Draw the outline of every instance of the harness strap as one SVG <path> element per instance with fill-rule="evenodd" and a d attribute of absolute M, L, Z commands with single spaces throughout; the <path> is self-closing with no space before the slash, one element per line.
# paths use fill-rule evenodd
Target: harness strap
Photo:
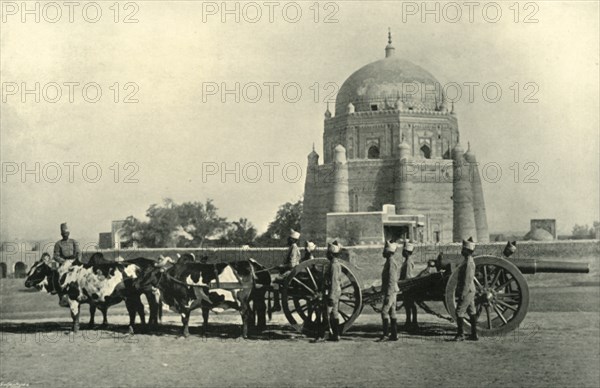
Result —
<path fill-rule="evenodd" d="M 258 270 L 255 270 L 254 273 L 259 273 L 268 271 L 269 272 L 274 269 L 278 268 L 280 266 L 274 266 L 272 267 L 266 268 Z"/>
<path fill-rule="evenodd" d="M 205 287 L 209 289 L 230 289 L 228 290 L 237 289 L 252 289 L 254 285 L 246 285 L 240 282 L 225 282 L 223 283 L 217 282 L 217 284 L 209 284 L 205 285 L 189 284 L 177 279 L 170 275 L 165 273 L 168 279 L 173 282 L 187 287 Z"/>

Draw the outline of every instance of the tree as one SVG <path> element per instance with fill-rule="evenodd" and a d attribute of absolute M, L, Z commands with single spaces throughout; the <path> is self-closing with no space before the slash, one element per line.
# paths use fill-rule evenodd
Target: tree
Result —
<path fill-rule="evenodd" d="M 269 225 L 266 232 L 262 235 L 260 237 L 258 241 L 262 246 L 272 246 L 276 245 L 280 246 L 285 245 L 291 229 L 298 231 L 300 231 L 301 219 L 303 204 L 302 198 L 294 203 L 288 202 L 280 206 L 273 221 Z"/>
<path fill-rule="evenodd" d="M 178 215 L 183 231 L 179 231 L 179 242 L 178 246 L 187 247 L 200 247 L 208 237 L 215 237 L 224 232 L 228 225 L 226 219 L 218 216 L 216 207 L 213 203 L 211 199 L 208 199 L 205 204 L 198 202 L 187 202 L 178 207 Z"/>
<path fill-rule="evenodd" d="M 123 226 L 125 237 L 132 239 L 137 242 L 140 247 L 201 247 L 207 238 L 217 236 L 225 230 L 227 226 L 226 219 L 218 216 L 217 209 L 210 198 L 204 204 L 200 202 L 188 202 L 178 205 L 171 198 L 163 199 L 163 205 L 154 204 L 149 207 L 146 213 L 147 221 L 142 221 L 132 216 L 127 217 Z"/>
<path fill-rule="evenodd" d="M 257 231 L 253 224 L 245 218 L 240 218 L 239 221 L 235 221 L 230 224 L 226 231 L 221 239 L 220 244 L 228 246 L 235 246 L 252 245 L 256 239 L 257 235 Z"/>
<path fill-rule="evenodd" d="M 572 233 L 572 237 L 575 239 L 584 239 L 593 238 L 595 234 L 594 228 L 589 228 L 587 224 L 585 225 L 580 225 L 576 224 L 573 228 Z"/>

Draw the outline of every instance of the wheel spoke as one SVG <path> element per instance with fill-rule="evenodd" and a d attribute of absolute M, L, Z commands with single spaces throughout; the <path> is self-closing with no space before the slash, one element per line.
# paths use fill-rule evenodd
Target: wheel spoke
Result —
<path fill-rule="evenodd" d="M 477 306 L 476 316 L 477 320 L 478 320 L 480 316 L 483 309 L 483 305 L 481 304 Z"/>
<path fill-rule="evenodd" d="M 504 302 L 500 300 L 496 300 L 496 303 L 508 309 L 510 309 L 516 312 L 517 310 L 518 309 L 513 306 L 509 305 L 509 304 Z"/>
<path fill-rule="evenodd" d="M 486 305 L 485 307 L 487 318 L 488 328 L 491 329 L 492 329 L 492 322 L 490 312 L 489 306 Z"/>
<path fill-rule="evenodd" d="M 349 320 L 350 316 L 345 313 L 341 310 L 338 309 L 338 311 L 345 319 L 347 321 Z"/>
<path fill-rule="evenodd" d="M 306 269 L 315 287 L 315 290 L 318 290 L 319 288 L 311 271 L 309 267 L 306 268 Z"/>
<path fill-rule="evenodd" d="M 499 286 L 497 287 L 495 287 L 495 291 L 498 291 L 504 288 L 510 284 L 512 282 L 516 280 L 514 278 L 510 278 Z"/>
<path fill-rule="evenodd" d="M 299 312 L 297 313 L 303 312 L 308 309 L 308 304 L 304 304 L 306 305 L 299 306 L 299 307 L 292 310 L 290 311 L 293 312 Z"/>
<path fill-rule="evenodd" d="M 341 287 L 342 290 L 350 287 L 354 285 L 353 284 L 351 281 L 350 283 L 346 285 Z"/>
<path fill-rule="evenodd" d="M 504 299 L 507 298 L 511 299 L 516 297 L 520 297 L 520 293 L 498 293 L 497 295 L 496 293 L 496 298 Z"/>
<path fill-rule="evenodd" d="M 503 270 L 502 268 L 497 268 L 497 271 L 493 279 L 489 285 L 489 287 L 493 288 L 499 279 L 501 274 Z"/>
<path fill-rule="evenodd" d="M 340 302 L 345 304 L 353 308 L 356 306 L 355 302 L 351 300 L 344 300 L 340 299 Z"/>
<path fill-rule="evenodd" d="M 483 277 L 484 287 L 488 288 L 488 282 L 487 269 L 486 265 L 483 265 L 483 271 L 484 279 Z"/>
<path fill-rule="evenodd" d="M 294 280 L 305 288 L 313 295 L 315 294 L 314 291 L 305 284 L 299 280 L 295 277 L 292 279 Z"/>
<path fill-rule="evenodd" d="M 520 304 L 520 300 L 514 299 L 504 299 L 503 301 L 508 304 L 510 304 L 514 306 L 518 306 Z"/>
<path fill-rule="evenodd" d="M 473 278 L 476 285 L 478 289 L 478 290 L 482 290 L 483 288 L 481 284 L 477 279 L 478 278 L 473 277 L 475 278 Z"/>
<path fill-rule="evenodd" d="M 498 307 L 494 305 L 493 307 L 496 313 L 504 323 L 505 324 L 509 323 L 508 322 Z"/>

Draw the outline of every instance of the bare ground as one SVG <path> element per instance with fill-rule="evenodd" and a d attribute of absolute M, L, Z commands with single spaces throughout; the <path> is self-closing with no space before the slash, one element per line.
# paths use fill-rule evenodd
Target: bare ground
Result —
<path fill-rule="evenodd" d="M 82 331 L 76 336 L 64 334 L 70 325 L 67 310 L 58 308 L 56 297 L 13 290 L 20 287 L 2 284 L 0 362 L 0 381 L 3 386 L 22 384 L 54 387 L 73 386 L 118 387 L 191 386 L 398 386 L 428 386 L 441 384 L 448 386 L 571 386 L 597 387 L 600 383 L 600 320 L 599 313 L 600 289 L 595 282 L 578 286 L 532 288 L 532 307 L 521 328 L 503 337 L 485 338 L 478 342 L 453 343 L 448 341 L 455 332 L 452 324 L 432 316 L 420 315 L 423 331 L 418 335 L 403 334 L 398 342 L 376 343 L 380 328 L 378 315 L 370 314 L 368 307 L 340 343 L 314 343 L 290 329 L 281 315 L 275 316 L 267 332 L 245 341 L 239 338 L 239 314 L 212 315 L 210 331 L 204 336 L 197 327 L 201 320 L 199 313 L 194 314 L 192 336 L 186 339 L 179 337 L 180 327 L 177 315 L 167 314 L 159 331 L 151 335 L 126 336 L 124 308 L 116 306 L 109 311 L 110 327 L 104 330 Z M 24 308 L 23 300 L 42 304 L 46 309 Z"/>

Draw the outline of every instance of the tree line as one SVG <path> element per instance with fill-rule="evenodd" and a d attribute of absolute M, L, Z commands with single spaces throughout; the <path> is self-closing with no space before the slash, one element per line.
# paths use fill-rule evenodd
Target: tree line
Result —
<path fill-rule="evenodd" d="M 575 224 L 572 230 L 572 239 L 595 239 L 597 231 L 600 226 L 600 222 L 594 220 L 592 228 L 587 225 L 581 225 Z"/>
<path fill-rule="evenodd" d="M 211 198 L 203 202 L 190 202 L 178 203 L 167 197 L 161 204 L 153 204 L 146 210 L 146 220 L 141 220 L 133 216 L 127 217 L 123 226 L 124 234 L 124 239 L 128 239 L 130 244 L 142 248 L 170 248 L 174 247 L 195 248 L 211 246 L 229 247 L 246 245 L 255 247 L 284 246 L 288 237 L 290 229 L 300 230 L 303 203 L 302 198 L 295 203 L 287 202 L 279 207 L 275 216 L 264 233 L 260 235 L 254 225 L 246 218 L 240 218 L 236 221 L 230 221 L 218 215 L 218 209 Z"/>

